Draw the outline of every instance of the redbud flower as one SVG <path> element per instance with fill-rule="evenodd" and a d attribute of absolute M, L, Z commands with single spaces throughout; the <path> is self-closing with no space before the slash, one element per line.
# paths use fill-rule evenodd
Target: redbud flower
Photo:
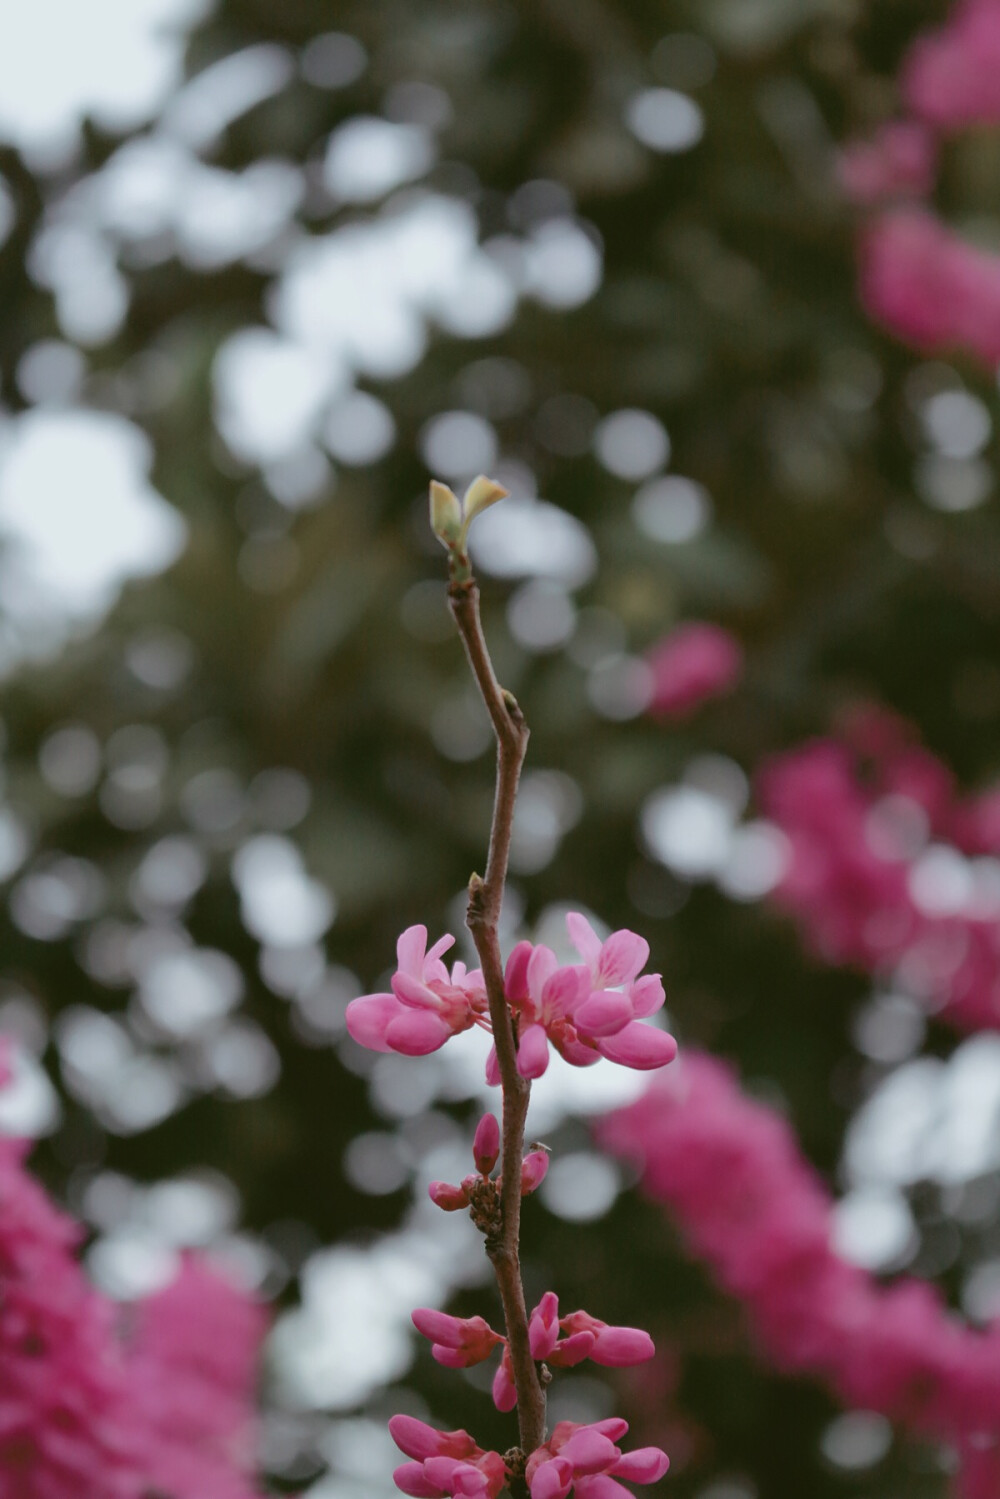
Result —
<path fill-rule="evenodd" d="M 654 1343 L 649 1334 L 643 1330 L 629 1327 L 611 1326 L 583 1311 L 577 1311 L 560 1319 L 560 1327 L 571 1336 L 590 1332 L 594 1337 L 594 1344 L 589 1356 L 593 1362 L 606 1367 L 625 1367 L 644 1362 L 653 1357 L 655 1353 Z"/>
<path fill-rule="evenodd" d="M 493 1380 L 491 1393 L 495 1406 L 500 1412 L 507 1413 L 513 1410 L 517 1403 L 517 1394 L 509 1352 L 509 1347 L 505 1346 L 501 1360 Z"/>
<path fill-rule="evenodd" d="M 398 1488 L 417 1499 L 444 1499 L 445 1495 L 461 1496 L 465 1499 L 495 1499 L 507 1481 L 508 1472 L 499 1453 L 481 1450 L 465 1430 L 440 1432 L 413 1417 L 398 1414 L 389 1421 L 389 1431 L 400 1450 L 414 1460 L 397 1468 L 393 1476 Z"/>
<path fill-rule="evenodd" d="M 463 1320 L 431 1308 L 418 1308 L 411 1314 L 414 1327 L 432 1342 L 432 1355 L 438 1363 L 451 1368 L 471 1367 L 484 1361 L 497 1345 L 505 1342 L 504 1338 L 493 1331 L 481 1316 Z"/>
<path fill-rule="evenodd" d="M 450 975 L 440 956 L 455 943 L 451 935 L 444 936 L 425 954 L 427 931 L 423 925 L 408 927 L 397 942 L 397 970 L 392 980 L 392 993 L 364 995 L 352 1001 L 346 1011 L 347 1031 L 362 1046 L 381 1052 L 397 1052 L 406 1055 L 424 1055 L 439 1049 L 448 1039 L 478 1023 L 486 1024 L 487 999 L 480 971 L 467 972 L 464 963 L 455 963 Z"/>
<path fill-rule="evenodd" d="M 464 1184 L 458 1186 L 442 1181 L 432 1181 L 428 1187 L 428 1193 L 434 1203 L 445 1211 L 456 1211 L 469 1205 L 469 1196 Z"/>
<path fill-rule="evenodd" d="M 521 1176 L 521 1195 L 525 1196 L 535 1191 L 544 1179 L 549 1167 L 549 1155 L 545 1149 L 540 1148 L 531 1151 L 523 1157 Z"/>
<path fill-rule="evenodd" d="M 492 1113 L 487 1113 L 481 1118 L 475 1134 L 473 1145 L 473 1156 L 477 1171 L 485 1178 L 493 1170 L 498 1160 L 500 1149 L 500 1130 L 498 1122 Z"/>
<path fill-rule="evenodd" d="M 580 1499 L 624 1499 L 628 1493 L 614 1478 L 621 1477 L 631 1482 L 654 1483 L 669 1469 L 669 1459 L 661 1449 L 649 1446 L 624 1455 L 614 1443 L 629 1430 L 625 1420 L 612 1418 L 589 1426 L 566 1421 L 558 1423 L 548 1442 L 528 1456 L 526 1477 L 532 1499 L 565 1499 L 572 1488 Z"/>

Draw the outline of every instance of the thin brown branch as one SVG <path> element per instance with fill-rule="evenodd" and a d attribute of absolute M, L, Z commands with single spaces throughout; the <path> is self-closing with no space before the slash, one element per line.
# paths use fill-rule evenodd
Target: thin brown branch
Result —
<path fill-rule="evenodd" d="M 517 789 L 530 731 L 514 698 L 499 686 L 481 627 L 478 587 L 472 578 L 450 584 L 449 595 L 451 609 L 478 687 L 494 727 L 497 745 L 497 776 L 486 873 L 470 879 L 467 924 L 475 942 L 484 977 L 500 1073 L 503 1098 L 501 1232 L 486 1242 L 503 1306 L 517 1398 L 520 1444 L 527 1455 L 545 1440 L 545 1394 L 529 1347 L 527 1315 L 519 1261 L 521 1174 L 530 1083 L 517 1072 L 517 1050 L 512 1022 L 505 996 L 498 930 L 506 877 Z"/>

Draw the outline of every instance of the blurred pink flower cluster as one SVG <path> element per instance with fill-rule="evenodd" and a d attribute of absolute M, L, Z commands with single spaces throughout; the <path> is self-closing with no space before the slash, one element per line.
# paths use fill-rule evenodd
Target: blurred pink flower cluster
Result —
<path fill-rule="evenodd" d="M 935 182 L 939 138 L 968 127 L 1000 123 L 1000 0 L 964 0 L 955 6 L 941 29 L 918 36 L 904 59 L 899 82 L 908 117 L 885 124 L 872 138 L 851 142 L 841 154 L 837 170 L 843 189 L 855 202 L 877 210 L 860 237 L 860 292 L 868 313 L 906 342 L 927 352 L 962 349 L 992 366 L 1000 359 L 1000 258 L 965 241 L 925 206 Z"/>
<path fill-rule="evenodd" d="M 75 1256 L 81 1233 L 77 1225 L 55 1207 L 24 1166 L 25 1145 L 0 1139 L 0 1499 L 143 1499 L 152 1493 L 171 1499 L 253 1499 L 253 1397 L 257 1356 L 264 1329 L 263 1309 L 218 1274 L 193 1260 L 186 1261 L 174 1283 L 137 1306 L 129 1336 L 122 1336 L 118 1307 L 90 1285 Z"/>
<path fill-rule="evenodd" d="M 739 681 L 743 668 L 743 651 L 737 639 L 723 627 L 710 622 L 690 621 L 679 625 L 647 652 L 646 663 L 651 672 L 652 682 L 649 710 L 654 716 L 675 720 L 688 717 L 703 703 L 728 693 Z"/>
<path fill-rule="evenodd" d="M 964 1327 L 946 1308 L 935 1288 L 910 1278 L 886 1287 L 833 1253 L 831 1199 L 817 1175 L 800 1154 L 792 1130 L 777 1113 L 743 1096 L 729 1068 L 705 1055 L 687 1051 L 680 1071 L 656 1082 L 638 1102 L 600 1122 L 600 1144 L 639 1163 L 645 1192 L 671 1207 L 692 1250 L 708 1262 L 724 1288 L 747 1305 L 764 1352 L 781 1370 L 820 1377 L 850 1408 L 881 1413 L 912 1432 L 951 1442 L 963 1456 L 962 1499 L 986 1499 L 1000 1469 L 1000 1323 L 981 1333 Z"/>
<path fill-rule="evenodd" d="M 641 1071 L 666 1065 L 676 1055 L 676 1042 L 666 1031 L 642 1023 L 664 1006 L 664 990 L 658 974 L 640 976 L 650 951 L 647 942 L 632 931 L 616 931 L 603 943 L 583 916 L 573 912 L 566 918 L 570 937 L 583 962 L 561 966 L 552 949 L 522 941 L 512 951 L 505 967 L 505 996 L 513 1017 L 518 1043 L 518 1069 L 523 1078 L 538 1078 L 548 1069 L 550 1044 L 572 1065 L 589 1066 L 604 1058 Z M 455 940 L 448 934 L 426 951 L 427 928 L 414 925 L 401 934 L 397 944 L 397 969 L 391 981 L 391 992 L 360 996 L 347 1007 L 347 1027 L 353 1039 L 372 1050 L 420 1056 L 438 1050 L 449 1038 L 475 1026 L 491 1030 L 483 974 L 456 962 L 450 973 L 440 957 Z M 487 1061 L 487 1081 L 499 1084 L 495 1049 Z"/>
<path fill-rule="evenodd" d="M 811 741 L 764 764 L 755 781 L 761 809 L 786 835 L 791 853 L 784 876 L 771 898 L 797 920 L 809 944 L 828 962 L 855 966 L 901 982 L 910 993 L 963 1028 L 1000 1028 L 1000 803 L 1000 791 L 960 799 L 948 768 L 915 740 L 905 723 L 880 709 L 856 713 L 840 737 Z"/>

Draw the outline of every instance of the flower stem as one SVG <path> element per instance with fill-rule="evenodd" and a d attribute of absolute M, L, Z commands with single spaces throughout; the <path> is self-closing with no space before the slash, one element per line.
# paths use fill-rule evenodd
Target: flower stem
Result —
<path fill-rule="evenodd" d="M 545 1441 L 545 1395 L 529 1347 L 527 1315 L 519 1259 L 521 1175 L 530 1083 L 518 1074 L 516 1040 L 505 993 L 498 930 L 506 877 L 518 783 L 530 733 L 516 700 L 497 681 L 483 633 L 479 609 L 479 591 L 473 577 L 454 579 L 449 588 L 450 606 L 475 679 L 493 725 L 497 746 L 497 770 L 495 794 L 485 877 L 471 876 L 466 920 L 478 952 L 487 994 L 503 1095 L 501 1232 L 486 1243 L 501 1297 L 517 1399 L 520 1446 L 528 1455 Z"/>

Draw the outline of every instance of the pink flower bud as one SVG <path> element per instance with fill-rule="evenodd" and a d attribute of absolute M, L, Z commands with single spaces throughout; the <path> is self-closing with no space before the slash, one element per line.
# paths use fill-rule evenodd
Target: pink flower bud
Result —
<path fill-rule="evenodd" d="M 573 1367 L 592 1355 L 596 1340 L 593 1332 L 581 1331 L 559 1341 L 547 1356 L 548 1362 L 554 1367 L 568 1368 Z"/>
<path fill-rule="evenodd" d="M 545 1359 L 555 1347 L 559 1334 L 558 1301 L 554 1292 L 547 1292 L 531 1313 L 528 1326 L 530 1351 L 535 1360 Z"/>
<path fill-rule="evenodd" d="M 611 1471 L 616 1476 L 623 1477 L 629 1481 L 645 1484 L 656 1482 L 664 1475 L 669 1467 L 669 1459 L 666 1453 L 654 1446 L 634 1450 L 622 1456 Z"/>
<path fill-rule="evenodd" d="M 429 1184 L 428 1193 L 434 1203 L 445 1211 L 456 1211 L 469 1205 L 469 1198 L 464 1186 L 457 1186 L 443 1181 L 434 1181 Z"/>
<path fill-rule="evenodd" d="M 395 1443 L 404 1454 L 421 1462 L 436 1456 L 449 1456 L 460 1460 L 473 1455 L 480 1450 L 470 1435 L 462 1429 L 449 1432 L 439 1431 L 414 1417 L 401 1414 L 390 1418 L 389 1431 Z"/>
<path fill-rule="evenodd" d="M 500 1150 L 500 1128 L 497 1120 L 491 1112 L 483 1115 L 477 1127 L 473 1144 L 473 1155 L 477 1171 L 484 1177 L 489 1176 L 497 1162 Z"/>
<path fill-rule="evenodd" d="M 442 1365 L 453 1368 L 471 1367 L 485 1360 L 497 1345 L 505 1341 L 482 1317 L 463 1319 L 429 1308 L 418 1308 L 411 1315 L 415 1327 L 433 1343 L 432 1356 Z"/>
<path fill-rule="evenodd" d="M 498 1410 L 505 1413 L 512 1411 L 517 1405 L 517 1394 L 508 1352 L 506 1347 L 492 1384 L 492 1397 L 495 1405 Z"/>
<path fill-rule="evenodd" d="M 521 1176 L 521 1195 L 524 1196 L 534 1192 L 545 1178 L 549 1164 L 549 1156 L 547 1151 L 543 1149 L 538 1149 L 530 1152 L 523 1158 Z"/>

